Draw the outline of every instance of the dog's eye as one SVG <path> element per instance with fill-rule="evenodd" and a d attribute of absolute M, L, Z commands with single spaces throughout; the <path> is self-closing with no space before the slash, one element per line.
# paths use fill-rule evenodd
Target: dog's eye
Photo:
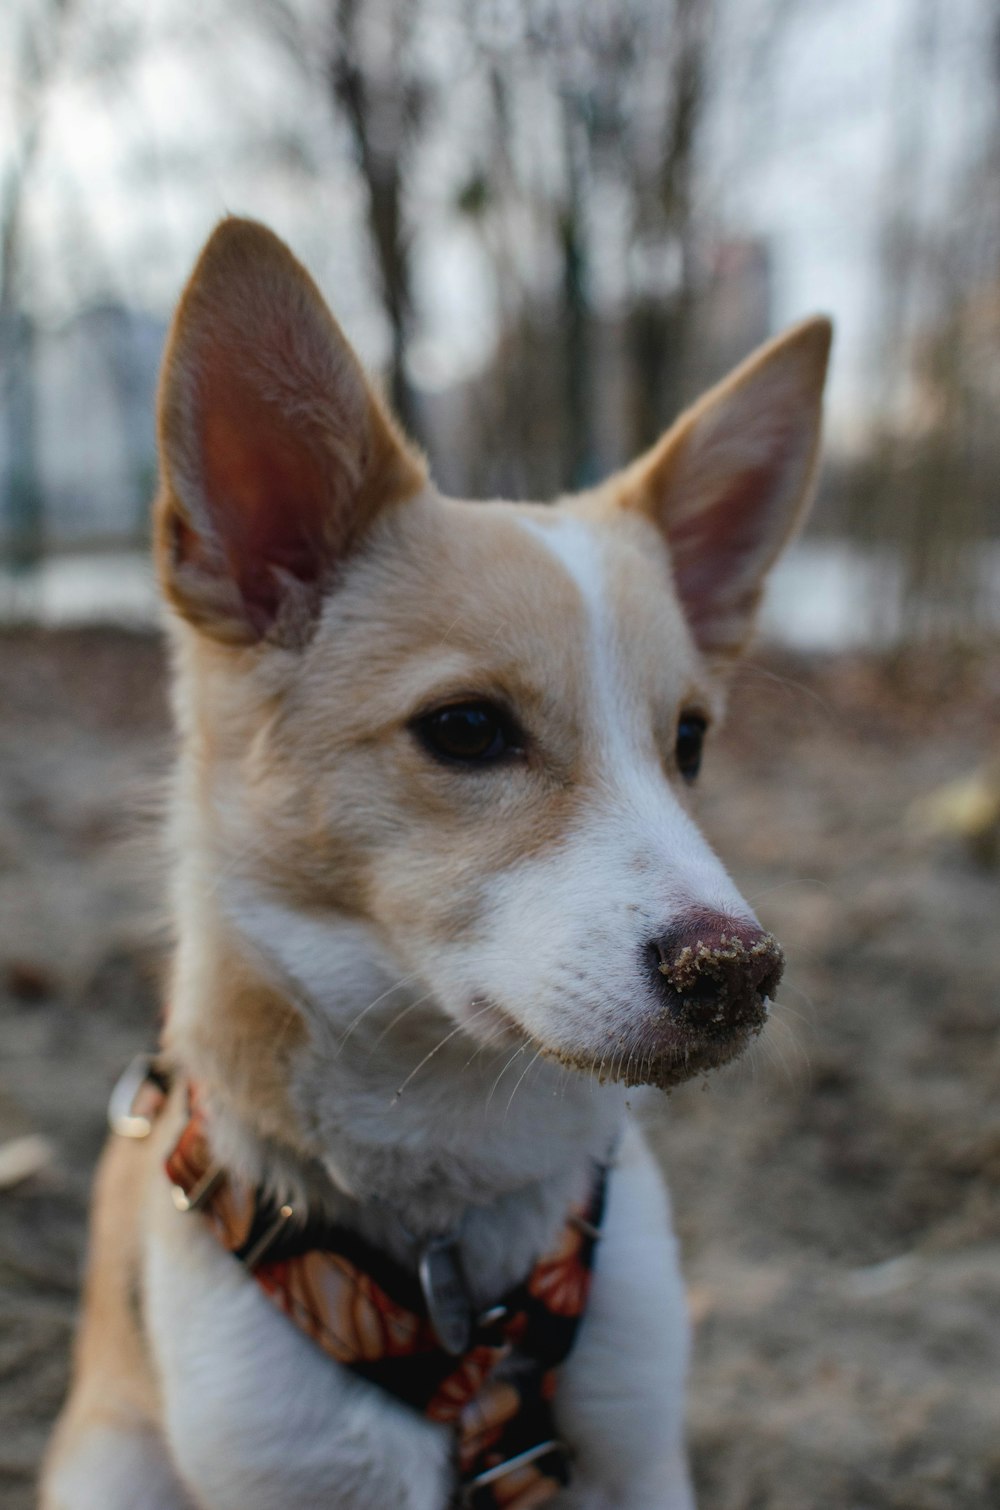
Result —
<path fill-rule="evenodd" d="M 703 743 L 708 721 L 700 713 L 688 711 L 681 714 L 677 728 L 675 754 L 678 769 L 685 780 L 691 782 L 697 777 L 701 764 Z"/>
<path fill-rule="evenodd" d="M 419 739 L 432 755 L 449 762 L 472 765 L 492 763 L 523 748 L 523 736 L 512 719 L 502 709 L 487 701 L 453 705 L 438 709 L 415 720 L 413 727 Z"/>

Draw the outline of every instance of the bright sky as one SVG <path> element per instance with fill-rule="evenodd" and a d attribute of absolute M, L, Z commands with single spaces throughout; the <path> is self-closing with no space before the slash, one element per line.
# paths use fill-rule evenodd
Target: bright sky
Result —
<path fill-rule="evenodd" d="M 355 183 L 326 109 L 289 62 L 221 0 L 186 8 L 163 0 L 77 0 L 79 17 L 95 16 L 112 30 L 133 26 L 137 47 L 116 66 L 92 67 L 82 79 L 63 74 L 51 94 L 37 176 L 26 208 L 32 283 L 39 308 L 56 319 L 90 296 L 111 291 L 133 303 L 166 314 L 210 225 L 226 210 L 253 214 L 271 223 L 312 267 L 366 360 L 378 364 L 385 349 Z M 775 325 L 819 308 L 834 313 L 839 330 L 832 396 L 832 430 L 844 441 L 858 430 L 871 397 L 877 319 L 879 226 L 898 155 L 898 122 L 914 110 L 928 144 L 925 191 L 929 202 L 941 197 L 990 106 L 985 89 L 975 90 L 990 7 L 981 0 L 806 0 L 790 7 L 764 74 L 757 69 L 747 20 L 761 11 L 738 0 L 720 0 L 719 51 L 722 73 L 706 146 L 710 200 L 728 234 L 758 234 L 770 243 L 775 265 Z M 447 142 L 439 151 L 441 172 L 422 187 L 418 275 L 426 326 L 414 357 L 420 379 L 444 383 L 476 370 L 496 334 L 488 266 L 477 237 L 448 211 Z M 5 0 L 0 17 L 0 164 L 9 160 L 12 126 L 11 34 L 21 12 L 39 0 Z M 914 102 L 914 23 L 923 12 L 935 16 L 937 72 Z M 310 142 L 314 160 L 308 173 L 261 143 L 280 135 Z M 71 55 L 79 57 L 86 35 L 70 33 Z"/>

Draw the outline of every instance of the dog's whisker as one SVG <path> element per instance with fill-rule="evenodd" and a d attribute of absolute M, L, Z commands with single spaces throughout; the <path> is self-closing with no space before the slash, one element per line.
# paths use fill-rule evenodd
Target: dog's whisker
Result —
<path fill-rule="evenodd" d="M 465 1062 L 462 1067 L 463 1071 L 469 1068 L 478 1056 L 490 1048 L 507 1034 L 508 1030 L 503 1024 L 499 1024 L 477 1047 L 469 1058 Z"/>
<path fill-rule="evenodd" d="M 790 990 L 801 998 L 805 1006 L 811 1011 L 815 1012 L 815 1002 L 812 996 L 802 987 L 790 980 L 784 979 L 781 983 L 782 996 Z M 787 1004 L 784 1000 L 779 1003 L 772 1004 L 781 1011 L 789 1011 Z"/>
<path fill-rule="evenodd" d="M 398 1024 L 412 1012 L 425 1004 L 436 995 L 432 989 L 410 1003 L 399 1012 L 393 1018 L 378 1034 L 374 1039 L 369 1050 L 369 1055 L 373 1054 L 386 1037 L 395 1029 Z"/>
<path fill-rule="evenodd" d="M 528 1073 L 537 1062 L 544 1050 L 539 1046 L 535 1054 L 522 1071 L 516 1083 L 506 1106 L 504 1116 L 505 1122 L 517 1092 Z"/>
<path fill-rule="evenodd" d="M 448 642 L 452 633 L 463 617 L 461 610 L 451 621 L 443 633 L 439 643 L 441 648 Z"/>
<path fill-rule="evenodd" d="M 812 1027 L 813 1023 L 809 1015 L 785 1002 L 772 1004 L 773 1021 L 778 1022 L 788 1018 L 792 1018 L 806 1027 Z"/>
<path fill-rule="evenodd" d="M 464 1021 L 457 1024 L 434 1045 L 412 1069 L 397 1089 L 390 1104 L 394 1104 L 402 1095 L 406 1087 L 420 1070 L 433 1058 L 455 1037 L 461 1033 L 466 1032 L 469 1024 L 493 1009 L 493 1003 L 488 1003 Z"/>
<path fill-rule="evenodd" d="M 829 881 L 819 877 L 792 877 L 752 894 L 746 893 L 746 899 L 751 907 L 756 908 L 760 900 L 785 890 L 795 887 L 815 887 L 832 894 L 834 888 Z"/>
<path fill-rule="evenodd" d="M 792 1054 L 799 1059 L 806 1070 L 811 1065 L 807 1046 L 794 1024 L 788 1021 L 789 1016 L 809 1026 L 806 1018 L 792 1009 L 782 1005 L 776 1009 L 772 1032 L 768 1037 L 777 1046 L 780 1042 Z"/>
<path fill-rule="evenodd" d="M 811 699 L 826 714 L 831 718 L 835 716 L 832 704 L 813 688 L 806 684 L 780 674 L 754 661 L 744 659 L 740 672 L 753 673 L 778 685 L 799 693 Z"/>
<path fill-rule="evenodd" d="M 527 1041 L 518 1047 L 506 1062 L 496 1078 L 485 1102 L 484 1111 L 487 1111 L 500 1082 L 516 1058 L 527 1050 L 529 1046 Z"/>
<path fill-rule="evenodd" d="M 766 1042 L 761 1045 L 762 1050 L 769 1057 L 772 1067 L 780 1070 L 785 1079 L 789 1081 L 793 1078 L 791 1070 L 781 1044 L 775 1036 L 771 1035 Z"/>
<path fill-rule="evenodd" d="M 338 1051 L 342 1049 L 347 1040 L 353 1033 L 366 1016 L 388 997 L 410 983 L 418 977 L 419 971 L 403 977 L 396 981 L 365 1006 L 354 1018 L 344 1033 L 338 1044 Z"/>

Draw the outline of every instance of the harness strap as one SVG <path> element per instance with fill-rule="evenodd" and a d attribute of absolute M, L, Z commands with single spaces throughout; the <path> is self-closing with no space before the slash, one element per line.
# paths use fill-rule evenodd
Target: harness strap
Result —
<path fill-rule="evenodd" d="M 480 1510 L 535 1510 L 569 1482 L 570 1453 L 557 1436 L 553 1410 L 558 1368 L 571 1351 L 586 1307 L 605 1200 L 607 1167 L 598 1165 L 588 1199 L 570 1211 L 551 1251 L 541 1257 L 526 1277 L 471 1322 L 470 1340 L 459 1355 L 444 1348 L 432 1320 L 420 1278 L 347 1227 L 314 1219 L 234 1181 L 212 1162 L 203 1115 L 192 1093 L 191 1114 L 165 1165 L 179 1210 L 199 1210 L 221 1246 L 245 1266 L 272 1303 L 331 1358 L 455 1433 L 456 1505 Z M 145 1089 L 136 1097 L 151 1120 L 155 1098 Z M 154 1086 L 163 1102 L 162 1074 Z"/>

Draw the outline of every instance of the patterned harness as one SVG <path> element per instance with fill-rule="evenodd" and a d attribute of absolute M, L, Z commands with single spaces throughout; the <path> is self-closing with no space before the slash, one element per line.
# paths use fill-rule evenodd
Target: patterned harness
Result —
<path fill-rule="evenodd" d="M 200 1211 L 219 1244 L 241 1262 L 273 1304 L 332 1359 L 454 1432 L 456 1489 L 450 1504 L 478 1510 L 532 1510 L 552 1498 L 570 1479 L 570 1451 L 557 1437 L 552 1408 L 558 1371 L 574 1344 L 587 1303 L 605 1199 L 607 1165 L 597 1165 L 589 1199 L 569 1212 L 552 1249 L 537 1260 L 528 1275 L 479 1316 L 470 1313 L 456 1248 L 445 1239 L 427 1245 L 415 1274 L 346 1227 L 297 1215 L 262 1191 L 239 1185 L 213 1163 L 197 1098 L 189 1095 L 190 1117 L 164 1165 L 181 1211 Z M 114 1131 L 132 1137 L 147 1136 L 169 1095 L 170 1079 L 154 1059 L 143 1056 L 127 1071 L 111 1100 L 110 1119 Z"/>

